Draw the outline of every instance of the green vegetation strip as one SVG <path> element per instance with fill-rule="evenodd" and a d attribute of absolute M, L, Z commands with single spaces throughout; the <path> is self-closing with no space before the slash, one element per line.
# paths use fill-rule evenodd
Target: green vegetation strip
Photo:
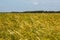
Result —
<path fill-rule="evenodd" d="M 10 13 L 12 14 L 6 13 L 8 14 L 4 13 L 6 14 L 0 14 L 0 40 L 60 40 L 60 14 L 56 13 L 54 14 L 53 12 L 52 14 L 46 13 L 47 14 L 43 13 L 41 14 L 35 13 L 36 14 L 32 13 L 34 14 L 30 13 L 22 14 L 21 12 L 20 14 L 14 13 Z"/>

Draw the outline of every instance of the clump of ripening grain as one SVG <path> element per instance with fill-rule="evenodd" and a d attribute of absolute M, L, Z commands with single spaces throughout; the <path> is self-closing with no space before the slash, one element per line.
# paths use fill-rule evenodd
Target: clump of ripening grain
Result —
<path fill-rule="evenodd" d="M 0 40 L 60 40 L 60 14 L 57 13 L 53 14 L 54 13 L 50 14 L 46 13 L 47 14 L 43 13 L 42 14 L 40 13 L 41 14 L 37 13 L 33 14 L 35 13 L 28 13 L 24 14 L 20 13 L 21 14 L 13 13 L 15 14 L 12 13 L 10 14 L 0 14 Z"/>

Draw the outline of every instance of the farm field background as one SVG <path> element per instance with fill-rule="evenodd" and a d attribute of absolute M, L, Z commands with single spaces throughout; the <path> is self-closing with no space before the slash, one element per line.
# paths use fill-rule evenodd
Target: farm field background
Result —
<path fill-rule="evenodd" d="M 56 14 L 52 13 L 0 13 L 0 40 L 60 40 L 60 14 L 58 13 L 54 13 Z"/>

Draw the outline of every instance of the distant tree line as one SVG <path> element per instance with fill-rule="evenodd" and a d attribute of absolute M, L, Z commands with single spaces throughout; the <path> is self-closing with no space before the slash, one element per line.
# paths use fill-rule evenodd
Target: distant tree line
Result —
<path fill-rule="evenodd" d="M 25 11 L 23 12 L 10 12 L 13 13 L 60 13 L 60 11 Z"/>
<path fill-rule="evenodd" d="M 26 11 L 23 13 L 60 13 L 60 11 Z"/>

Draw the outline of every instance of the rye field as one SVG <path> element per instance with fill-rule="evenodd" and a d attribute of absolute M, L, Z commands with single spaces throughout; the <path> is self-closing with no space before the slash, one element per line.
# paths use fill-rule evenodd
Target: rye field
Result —
<path fill-rule="evenodd" d="M 60 40 L 60 14 L 58 13 L 0 13 L 0 40 Z"/>

